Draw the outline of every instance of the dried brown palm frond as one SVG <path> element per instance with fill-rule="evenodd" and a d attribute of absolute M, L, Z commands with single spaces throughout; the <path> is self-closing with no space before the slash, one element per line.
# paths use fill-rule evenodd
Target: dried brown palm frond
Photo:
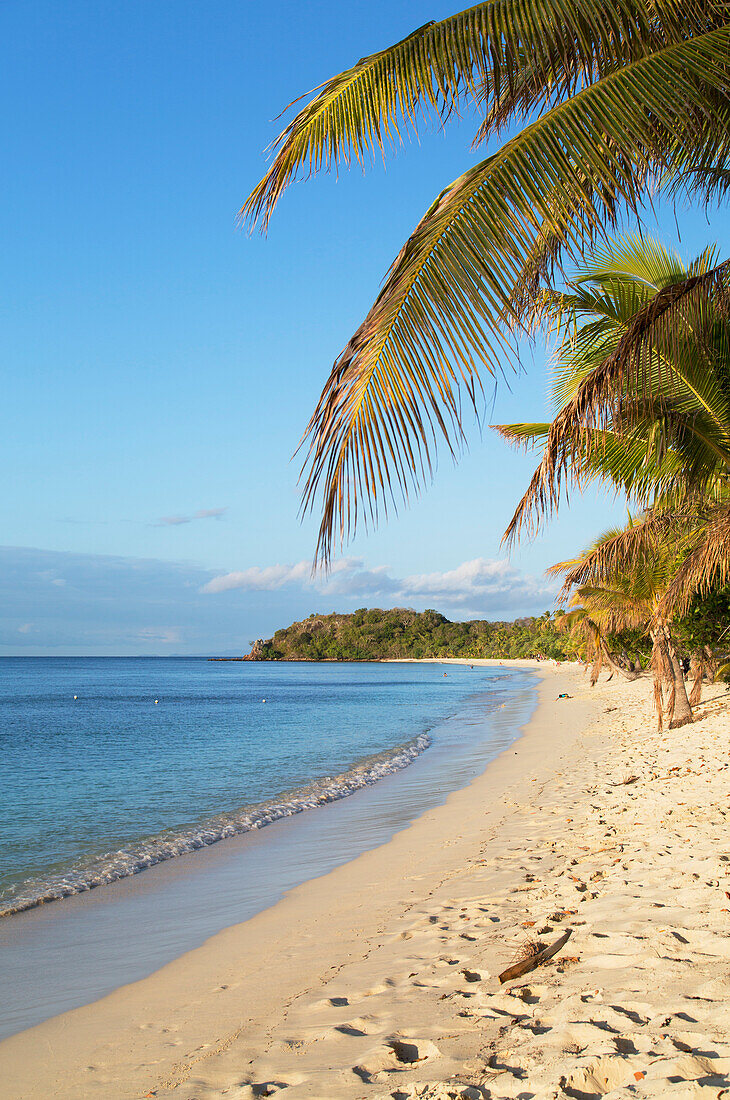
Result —
<path fill-rule="evenodd" d="M 649 512 L 635 520 L 625 529 L 609 532 L 581 557 L 552 566 L 546 571 L 549 576 L 562 576 L 564 581 L 559 598 L 564 598 L 574 589 L 584 586 L 594 586 L 610 584 L 622 576 L 630 576 L 645 567 L 647 562 L 656 562 L 661 569 L 665 569 L 662 559 L 666 557 L 667 540 L 671 537 L 676 543 L 681 534 L 682 527 L 695 513 L 689 509 L 670 513 Z M 668 579 L 668 569 L 664 579 Z"/>
<path fill-rule="evenodd" d="M 619 666 L 612 656 L 606 637 L 609 632 L 626 628 L 628 622 L 625 612 L 619 626 L 615 622 L 615 601 L 606 604 L 604 590 L 592 590 L 584 586 L 576 590 L 568 602 L 569 610 L 555 617 L 555 625 L 558 630 L 569 634 L 587 663 L 591 686 L 595 686 L 605 664 L 610 670 L 609 681 L 616 673 L 632 681 L 637 675 Z"/>
<path fill-rule="evenodd" d="M 696 594 L 704 595 L 713 589 L 721 589 L 730 584 L 730 503 L 721 503 L 695 511 L 691 528 L 686 538 L 691 547 L 669 584 L 664 601 L 666 609 L 678 614 L 685 614 Z"/>
<path fill-rule="evenodd" d="M 516 949 L 513 959 L 513 963 L 518 963 L 534 958 L 544 950 L 547 945 L 538 939 L 529 937 Z"/>

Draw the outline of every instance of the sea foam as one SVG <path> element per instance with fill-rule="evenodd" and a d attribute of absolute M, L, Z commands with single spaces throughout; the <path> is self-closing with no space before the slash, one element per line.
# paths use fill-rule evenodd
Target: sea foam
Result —
<path fill-rule="evenodd" d="M 148 838 L 48 878 L 27 880 L 9 895 L 0 895 L 0 918 L 31 909 L 46 903 L 75 895 L 135 874 L 174 857 L 209 846 L 227 838 L 260 829 L 271 823 L 343 798 L 411 764 L 432 743 L 428 734 L 421 734 L 403 745 L 367 758 L 346 772 L 335 776 L 325 776 L 304 787 L 284 793 L 268 801 L 246 806 L 232 813 L 217 815 L 202 822 Z"/>

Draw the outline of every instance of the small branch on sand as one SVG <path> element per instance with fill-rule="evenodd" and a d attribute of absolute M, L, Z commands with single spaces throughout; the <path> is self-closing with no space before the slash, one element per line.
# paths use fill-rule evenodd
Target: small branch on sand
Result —
<path fill-rule="evenodd" d="M 550 946 L 545 947 L 536 953 L 532 954 L 513 964 L 502 972 L 498 977 L 501 984 L 520 977 L 539 967 L 559 952 L 566 944 L 572 934 L 572 929 L 568 929 L 557 941 Z"/>

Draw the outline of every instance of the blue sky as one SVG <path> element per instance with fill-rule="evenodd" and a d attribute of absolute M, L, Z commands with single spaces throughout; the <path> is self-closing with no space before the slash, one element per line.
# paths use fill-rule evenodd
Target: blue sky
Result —
<path fill-rule="evenodd" d="M 249 237 L 235 227 L 235 213 L 267 165 L 262 151 L 278 131 L 273 119 L 289 101 L 359 58 L 452 9 L 438 0 L 426 9 L 414 0 L 193 2 L 6 2 L 0 12 L 4 166 L 0 266 L 4 391 L 0 653 L 231 653 L 304 613 L 379 604 L 434 606 L 453 616 L 503 617 L 542 609 L 551 602 L 542 571 L 621 517 L 624 509 L 600 494 L 576 501 L 542 537 L 504 561 L 499 539 L 532 468 L 529 457 L 514 455 L 489 431 L 470 433 L 470 451 L 457 468 L 444 459 L 432 490 L 381 529 L 352 543 L 331 582 L 312 582 L 302 564 L 312 557 L 317 523 L 298 521 L 297 464 L 290 459 L 333 360 L 368 308 L 397 249 L 436 193 L 471 162 L 472 119 L 429 131 L 383 166 L 298 184 L 284 197 L 267 237 Z M 492 420 L 541 419 L 547 414 L 545 354 L 538 347 L 525 375 L 498 384 Z M 726 235 L 726 215 L 680 211 L 681 251 L 688 256 Z M 659 231 L 664 240 L 678 241 L 674 215 L 659 211 Z"/>

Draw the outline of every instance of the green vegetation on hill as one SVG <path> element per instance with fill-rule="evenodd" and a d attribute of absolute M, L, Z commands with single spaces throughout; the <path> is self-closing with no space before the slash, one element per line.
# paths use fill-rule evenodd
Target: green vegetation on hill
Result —
<path fill-rule="evenodd" d="M 538 617 L 524 617 L 509 621 L 483 621 L 452 622 L 433 609 L 421 612 L 400 608 L 387 610 L 362 608 L 351 614 L 313 614 L 303 621 L 277 631 L 272 638 L 254 643 L 248 660 L 339 660 L 346 661 L 442 657 L 509 659 L 542 657 L 559 660 L 580 658 L 589 661 L 596 659 L 589 642 L 579 631 L 570 629 L 563 611 L 547 612 Z M 689 656 L 701 649 L 725 660 L 730 619 L 730 592 L 695 600 L 687 615 L 675 624 L 677 650 L 680 656 Z M 643 629 L 626 629 L 619 632 L 605 634 L 606 646 L 616 664 L 625 669 L 648 667 L 652 643 Z"/>
<path fill-rule="evenodd" d="M 553 616 L 548 612 L 537 618 L 521 618 L 511 622 L 491 622 L 487 621 L 453 622 L 432 609 L 421 613 L 401 608 L 386 610 L 362 608 L 351 614 L 310 615 L 307 619 L 277 631 L 271 640 L 256 643 L 250 656 L 254 660 L 367 660 L 440 657 L 487 658 L 517 658 L 543 656 L 562 660 L 574 651 L 571 639 L 557 630 Z"/>

